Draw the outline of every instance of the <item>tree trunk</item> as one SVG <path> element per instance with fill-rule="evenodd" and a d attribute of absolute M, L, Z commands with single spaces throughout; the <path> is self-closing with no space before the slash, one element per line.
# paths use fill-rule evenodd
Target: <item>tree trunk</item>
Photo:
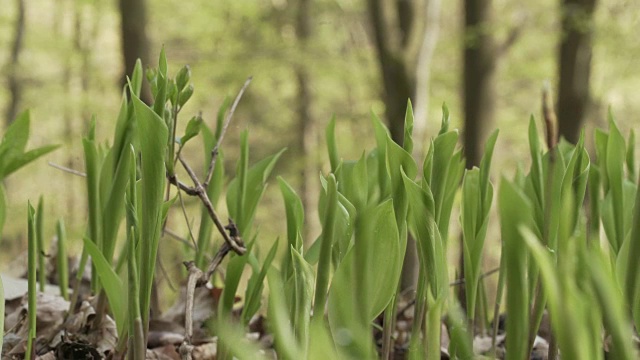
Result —
<path fill-rule="evenodd" d="M 466 167 L 470 168 L 479 164 L 482 154 L 487 130 L 492 122 L 494 116 L 495 98 L 495 83 L 494 78 L 497 61 L 497 55 L 493 37 L 489 27 L 491 19 L 491 0 L 465 0 L 465 20 L 464 71 L 464 109 L 465 113 L 464 124 L 464 148 L 466 159 Z"/>
<path fill-rule="evenodd" d="M 382 77 L 383 95 L 386 111 L 385 115 L 392 139 L 402 146 L 404 138 L 404 121 L 408 99 L 414 103 L 428 100 L 428 68 L 431 55 L 437 39 L 439 4 L 441 0 L 367 0 L 369 16 Z M 400 286 L 402 290 L 415 287 L 418 274 L 418 262 L 415 241 L 409 237 L 403 267 L 403 272 Z M 415 99 L 420 84 L 420 99 Z M 417 124 L 417 129 L 424 129 L 424 124 Z"/>
<path fill-rule="evenodd" d="M 464 129 L 463 138 L 467 169 L 479 165 L 482 155 L 487 130 L 492 122 L 494 116 L 495 98 L 495 71 L 498 59 L 497 49 L 494 43 L 494 37 L 489 28 L 491 21 L 491 0 L 464 0 L 465 21 L 464 26 L 464 68 L 463 73 Z M 466 301 L 465 286 L 459 286 L 457 296 L 462 308 L 466 310 Z M 459 261 L 459 276 L 464 279 L 464 256 L 461 250 Z"/>
<path fill-rule="evenodd" d="M 297 81 L 297 99 L 298 133 L 297 138 L 298 142 L 297 146 L 300 152 L 298 157 L 301 159 L 300 170 L 300 195 L 302 203 L 308 218 L 317 206 L 311 194 L 314 194 L 314 182 L 317 171 L 316 161 L 312 159 L 311 153 L 316 144 L 314 142 L 316 133 L 311 111 L 310 76 L 308 69 L 304 61 L 296 63 L 295 74 Z M 297 6 L 296 21 L 295 26 L 298 45 L 301 53 L 307 54 L 309 41 L 311 37 L 311 0 L 299 0 Z M 314 230 L 309 226 L 305 226 L 306 231 L 303 235 L 305 242 L 311 241 L 311 235 Z M 311 225 L 311 221 L 307 220 L 306 223 Z"/>
<path fill-rule="evenodd" d="M 17 10 L 14 35 L 9 60 L 9 66 L 7 80 L 10 99 L 5 114 L 5 123 L 7 126 L 14 121 L 22 95 L 22 85 L 20 81 L 18 73 L 20 56 L 24 41 L 25 23 L 25 16 L 26 12 L 24 0 L 16 0 Z"/>
<path fill-rule="evenodd" d="M 147 18 L 146 13 L 146 5 L 144 0 L 119 0 L 119 5 L 121 20 L 121 38 L 124 67 L 124 72 L 122 76 L 122 84 L 126 84 L 126 76 L 130 76 L 133 72 L 137 59 L 141 60 L 144 67 L 150 66 L 149 58 L 149 43 L 146 31 Z M 145 82 L 141 94 L 141 100 L 148 104 L 152 102 L 150 91 Z"/>
<path fill-rule="evenodd" d="M 557 112 L 559 124 L 559 134 L 574 144 L 578 141 L 580 132 L 585 119 L 590 102 L 590 88 L 589 90 L 591 68 L 592 48 L 591 40 L 593 31 L 593 16 L 597 0 L 561 0 L 562 26 L 562 37 L 559 54 L 559 75 Z"/>

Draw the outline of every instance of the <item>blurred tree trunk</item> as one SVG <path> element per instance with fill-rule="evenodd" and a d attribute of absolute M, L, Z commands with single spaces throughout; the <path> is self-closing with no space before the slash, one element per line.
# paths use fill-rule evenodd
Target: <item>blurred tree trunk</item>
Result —
<path fill-rule="evenodd" d="M 369 17 L 371 24 L 382 77 L 383 91 L 383 100 L 385 104 L 387 121 L 392 139 L 397 143 L 402 145 L 404 133 L 404 118 L 408 99 L 415 101 L 417 82 L 418 59 L 426 36 L 427 23 L 425 10 L 430 0 L 368 0 Z"/>
<path fill-rule="evenodd" d="M 122 84 L 124 85 L 126 81 L 126 77 L 131 75 L 135 66 L 137 59 L 141 60 L 144 67 L 150 66 L 149 43 L 146 31 L 147 17 L 146 5 L 145 0 L 119 0 L 119 6 L 121 21 L 121 40 L 124 65 L 124 72 L 122 76 Z M 148 104 L 152 102 L 150 91 L 145 82 L 141 93 L 141 100 Z"/>
<path fill-rule="evenodd" d="M 415 100 L 413 103 L 414 109 L 414 153 L 420 161 L 424 154 L 424 146 L 427 142 L 426 130 L 429 119 L 429 100 L 431 72 L 431 66 L 434 52 L 438 41 L 440 26 L 441 0 L 428 0 L 426 6 L 426 25 L 424 37 L 418 59 L 418 65 L 416 71 L 416 80 L 417 78 Z"/>
<path fill-rule="evenodd" d="M 315 147 L 314 141 L 316 133 L 311 110 L 310 75 L 305 61 L 301 60 L 296 65 L 295 69 L 297 84 L 297 99 L 296 103 L 297 107 L 298 125 L 297 146 L 300 152 L 298 157 L 301 159 L 300 172 L 300 194 L 302 203 L 308 218 L 310 214 L 316 206 L 311 195 L 316 193 L 312 191 L 316 172 L 316 162 L 312 160 L 312 151 Z M 308 54 L 308 47 L 311 36 L 311 15 L 310 17 L 311 4 L 311 0 L 298 0 L 297 4 L 296 21 L 295 25 L 297 41 L 300 54 Z M 310 236 L 313 231 L 309 226 L 305 226 L 306 233 L 302 234 L 307 242 L 311 240 Z M 305 223 L 309 224 L 311 223 L 308 219 Z"/>
<path fill-rule="evenodd" d="M 429 75 L 428 67 L 437 36 L 440 0 L 368 0 L 368 11 L 382 76 L 383 92 L 383 100 L 385 104 L 387 123 L 393 140 L 402 146 L 404 135 L 404 119 L 408 100 L 411 99 L 414 105 L 418 101 L 428 101 L 428 88 L 427 84 Z M 400 287 L 404 290 L 415 286 L 418 273 L 418 262 L 414 239 L 409 237 L 404 261 L 402 278 Z M 416 119 L 416 127 L 424 130 L 424 124 L 417 124 L 426 118 L 426 107 L 424 107 L 424 119 Z M 421 84 L 420 98 L 416 98 L 418 84 Z M 422 80 L 417 79 L 422 76 Z"/>
<path fill-rule="evenodd" d="M 465 117 L 464 122 L 464 148 L 466 159 L 466 167 L 470 168 L 479 164 L 482 154 L 487 131 L 494 117 L 495 97 L 495 71 L 498 59 L 498 53 L 494 41 L 494 37 L 490 29 L 491 19 L 491 0 L 464 0 L 465 18 L 464 43 L 464 88 L 463 92 Z"/>
<path fill-rule="evenodd" d="M 464 0 L 464 53 L 463 86 L 464 116 L 464 126 L 463 141 L 467 169 L 479 165 L 482 156 L 484 143 L 487 131 L 492 123 L 496 99 L 495 88 L 495 71 L 498 60 L 498 52 L 490 26 L 492 14 L 491 4 L 493 0 Z M 466 295 L 464 286 L 459 286 L 457 296 L 462 308 L 466 310 Z M 464 256 L 461 250 L 459 260 L 459 276 L 464 279 Z M 460 240 L 462 249 L 462 237 Z"/>
<path fill-rule="evenodd" d="M 586 116 L 590 101 L 590 81 L 592 50 L 593 16 L 597 0 L 561 0 L 562 30 L 558 64 L 559 63 L 558 106 L 559 135 L 565 137 L 569 142 L 576 143 Z"/>
<path fill-rule="evenodd" d="M 24 0 L 16 0 L 16 4 L 17 10 L 14 31 L 14 35 L 9 59 L 7 80 L 10 97 L 8 105 L 5 114 L 5 125 L 8 125 L 13 122 L 16 116 L 18 107 L 22 94 L 22 85 L 20 81 L 18 73 L 20 54 L 24 43 L 25 21 L 26 12 Z"/>

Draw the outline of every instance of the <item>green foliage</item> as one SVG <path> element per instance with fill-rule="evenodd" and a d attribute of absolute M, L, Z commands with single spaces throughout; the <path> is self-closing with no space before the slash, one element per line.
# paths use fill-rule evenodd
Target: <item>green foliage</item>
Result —
<path fill-rule="evenodd" d="M 30 112 L 26 111 L 21 114 L 8 127 L 0 143 L 0 181 L 27 164 L 48 153 L 58 148 L 58 145 L 49 145 L 31 150 L 25 152 L 26 147 L 29 136 L 30 122 Z M 0 183 L 0 236 L 2 232 L 6 217 L 6 212 L 7 200 L 4 185 Z"/>
<path fill-rule="evenodd" d="M 210 320 L 213 334 L 219 336 L 218 358 L 263 358 L 257 346 L 243 336 L 252 319 L 266 303 L 268 324 L 278 356 L 285 359 L 378 358 L 390 351 L 398 303 L 398 289 L 409 235 L 416 240 L 419 269 L 408 357 L 440 359 L 443 316 L 450 339 L 450 357 L 465 360 L 474 356 L 472 343 L 477 319 L 488 319 L 482 270 L 484 242 L 491 224 L 494 187 L 490 175 L 498 131 L 489 136 L 479 168 L 465 169 L 457 130 L 453 130 L 446 105 L 439 132 L 431 139 L 420 170 L 413 156 L 413 108 L 407 104 L 403 147 L 393 142 L 381 120 L 371 116 L 375 147 L 353 160 L 344 160 L 338 150 L 335 118 L 329 122 L 326 131 L 330 171 L 319 176 L 322 189 L 318 201 L 322 234 L 307 247 L 304 241 L 305 211 L 300 195 L 282 177 L 278 178 L 286 222 L 286 248 L 279 258 L 277 239 L 268 249 L 253 226 L 259 204 L 281 151 L 250 164 L 248 131 L 242 132 L 234 179 L 227 183 L 220 146 L 228 100 L 219 110 L 215 129 L 210 129 L 199 115 L 190 119 L 181 138 L 175 137 L 180 111 L 193 93 L 190 68 L 184 67 L 171 79 L 164 49 L 157 68 L 146 72 L 155 101 L 151 107 L 141 102 L 142 68 L 139 62 L 124 92 L 112 145 L 100 145 L 95 136 L 95 117 L 83 142 L 88 196 L 88 221 L 81 266 L 91 255 L 95 278 L 93 290 L 108 301 L 109 310 L 131 358 L 143 357 L 148 327 L 152 284 L 163 225 L 177 196 L 171 197 L 172 185 L 203 200 L 195 254 L 195 265 L 204 270 L 212 253 L 214 208 L 223 194 L 230 219 L 229 236 L 246 243 L 245 251 L 231 252 L 224 272 L 223 285 L 215 318 Z M 595 132 L 596 160 L 592 163 L 585 148 L 584 133 L 575 145 L 564 142 L 544 151 L 533 118 L 529 125 L 530 170 L 519 170 L 512 181 L 502 177 L 497 193 L 502 249 L 495 318 L 506 285 L 507 359 L 527 359 L 544 310 L 549 310 L 554 335 L 563 358 L 602 359 L 603 338 L 610 339 L 612 357 L 634 359 L 638 354 L 632 343 L 632 324 L 640 325 L 640 289 L 635 261 L 640 255 L 640 198 L 633 132 L 627 142 L 611 116 L 608 132 Z M 467 307 L 466 318 L 450 295 L 448 254 L 451 216 L 457 207 L 462 234 Z M 35 321 L 35 257 L 43 251 L 43 201 L 39 201 L 37 213 L 29 204 L 29 321 Z M 180 154 L 199 135 L 203 138 L 206 181 L 200 181 Z M 13 147 L 24 150 L 28 128 L 28 117 L 5 135 Z M 176 168 L 180 163 L 193 180 L 193 189 L 178 181 Z M 64 226 L 58 222 L 59 258 L 66 258 Z M 371 335 L 380 316 L 384 317 L 380 344 Z M 599 223 L 603 224 L 607 242 L 600 242 Z M 589 191 L 589 223 L 583 205 Z M 122 249 L 114 266 L 113 261 L 116 249 Z M 127 231 L 119 231 L 124 217 Z M 0 200 L 4 205 L 5 195 L 0 188 Z M 4 216 L 4 207 L 0 207 L 0 224 Z M 66 263 L 58 266 L 66 274 Z"/>

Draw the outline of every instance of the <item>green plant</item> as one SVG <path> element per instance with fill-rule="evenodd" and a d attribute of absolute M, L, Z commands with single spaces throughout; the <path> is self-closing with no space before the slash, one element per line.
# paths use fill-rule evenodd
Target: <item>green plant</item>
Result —
<path fill-rule="evenodd" d="M 25 111 L 16 118 L 7 129 L 0 143 L 0 180 L 2 180 L 22 167 L 42 156 L 56 149 L 59 145 L 49 145 L 27 151 L 25 151 L 29 135 L 30 119 L 30 115 L 29 111 Z M 0 235 L 3 228 L 6 216 L 6 192 L 4 185 L 0 185 Z"/>
<path fill-rule="evenodd" d="M 290 359 L 355 358 L 387 358 L 392 354 L 399 299 L 399 281 L 409 235 L 416 239 L 420 273 L 412 301 L 414 314 L 407 346 L 410 359 L 440 359 L 442 323 L 450 334 L 449 356 L 462 359 L 474 357 L 472 339 L 489 317 L 481 269 L 485 239 L 491 225 L 494 190 L 490 172 L 498 131 L 489 136 L 479 168 L 466 169 L 456 130 L 450 129 L 449 112 L 445 105 L 439 131 L 431 140 L 420 169 L 413 157 L 413 109 L 407 106 L 403 147 L 393 142 L 381 120 L 372 115 L 372 129 L 377 145 L 354 160 L 341 159 L 335 134 L 336 120 L 330 120 L 326 132 L 330 172 L 320 175 L 321 190 L 318 203 L 322 233 L 305 247 L 303 201 L 283 178 L 278 178 L 286 219 L 286 248 L 278 262 L 278 238 L 269 249 L 258 243 L 259 234 L 252 224 L 268 179 L 282 151 L 250 164 L 248 131 L 240 134 L 240 149 L 234 178 L 228 182 L 222 166 L 221 143 L 249 79 L 233 102 L 225 101 L 217 117 L 214 131 L 198 116 L 190 118 L 182 137 L 175 137 L 180 111 L 193 92 L 187 66 L 170 79 L 164 50 L 157 68 L 146 72 L 155 101 L 150 107 L 138 99 L 143 79 L 140 62 L 125 87 L 112 146 L 99 145 L 93 124 L 84 140 L 89 216 L 80 268 L 91 256 L 95 274 L 93 290 L 99 296 L 96 326 L 109 311 L 115 320 L 119 341 L 116 351 L 136 359 L 144 356 L 157 254 L 168 214 L 177 205 L 187 219 L 183 196 L 195 196 L 201 204 L 197 239 L 188 223 L 194 261 L 185 263 L 188 274 L 184 341 L 179 350 L 187 358 L 192 350 L 194 293 L 197 286 L 204 286 L 228 256 L 216 317 L 208 323 L 219 339 L 217 356 L 221 359 L 262 357 L 257 346 L 244 338 L 244 333 L 266 298 L 268 329 L 274 336 L 274 347 L 279 357 Z M 575 145 L 548 137 L 545 151 L 532 117 L 529 128 L 530 169 L 519 169 L 512 179 L 503 175 L 496 192 L 502 248 L 494 318 L 494 345 L 501 300 L 506 289 L 507 359 L 528 358 L 545 309 L 549 312 L 553 333 L 550 346 L 551 359 L 560 351 L 565 358 L 603 359 L 604 338 L 613 357 L 630 360 L 638 356 L 632 342 L 632 324 L 640 325 L 640 296 L 635 261 L 640 254 L 640 196 L 635 158 L 635 134 L 626 141 L 611 116 L 608 131 L 596 131 L 596 160 L 592 162 L 585 148 L 584 133 Z M 465 265 L 466 309 L 460 309 L 452 296 L 448 260 L 451 216 L 458 207 Z M 35 314 L 35 260 L 42 247 L 43 200 L 36 213 L 29 204 L 30 317 Z M 205 142 L 205 176 L 201 179 L 181 155 L 189 141 L 200 134 Z M 226 227 L 218 218 L 215 207 L 223 194 L 230 219 Z M 236 301 L 245 270 L 250 272 L 239 313 Z M 65 238 L 62 222 L 58 222 L 59 258 L 64 258 Z M 178 178 L 180 165 L 193 183 L 192 187 Z M 122 218 L 126 226 L 121 247 L 116 246 Z M 552 135 L 554 123 L 545 111 L 547 132 Z M 214 226 L 223 240 L 218 246 L 212 242 Z M 60 272 L 67 273 L 66 264 L 59 263 Z M 590 207 L 583 206 L 588 191 Z M 601 222 L 606 240 L 598 232 Z"/>
<path fill-rule="evenodd" d="M 28 207 L 28 329 L 28 333 L 26 355 L 25 357 L 29 359 L 35 359 L 35 344 L 34 344 L 36 336 L 36 297 L 37 299 L 36 282 L 37 254 L 38 250 L 36 230 L 36 215 L 34 209 L 29 202 Z"/>

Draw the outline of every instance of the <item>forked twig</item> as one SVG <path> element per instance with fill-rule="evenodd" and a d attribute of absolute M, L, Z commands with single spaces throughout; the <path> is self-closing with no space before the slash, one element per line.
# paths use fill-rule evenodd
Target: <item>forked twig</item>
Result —
<path fill-rule="evenodd" d="M 215 166 L 216 161 L 219 149 L 228 127 L 234 114 L 239 102 L 243 95 L 246 89 L 252 80 L 251 75 L 245 82 L 243 86 L 237 95 L 225 119 L 225 121 L 219 137 L 215 146 L 211 152 L 211 160 L 203 186 L 207 188 L 211 180 Z"/>
<path fill-rule="evenodd" d="M 246 249 L 241 238 L 237 236 L 233 238 L 228 234 L 224 226 L 217 215 L 206 191 L 206 189 L 199 181 L 195 173 L 180 155 L 179 160 L 194 183 L 194 187 L 189 187 L 179 182 L 175 176 L 170 176 L 168 181 L 177 186 L 188 194 L 196 196 L 200 198 L 208 213 L 220 233 L 222 234 L 225 241 L 237 254 L 241 255 L 245 253 Z"/>

